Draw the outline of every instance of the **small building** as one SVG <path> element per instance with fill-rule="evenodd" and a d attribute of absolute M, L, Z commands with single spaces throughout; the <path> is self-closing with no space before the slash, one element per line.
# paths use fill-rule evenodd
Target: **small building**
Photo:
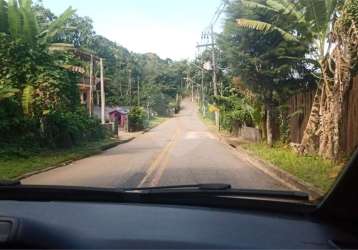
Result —
<path fill-rule="evenodd" d="M 117 130 L 119 131 L 126 132 L 128 131 L 128 116 L 130 108 L 128 107 L 122 107 L 118 106 L 110 107 L 106 106 L 105 109 L 105 122 L 113 125 L 113 130 L 116 134 Z M 97 117 L 101 117 L 101 107 L 96 105 L 95 104 L 93 112 L 94 111 L 93 115 Z"/>
<path fill-rule="evenodd" d="M 128 130 L 128 111 L 123 109 L 116 109 L 112 111 L 109 114 L 111 120 L 114 124 L 118 124 L 118 130 L 121 131 L 127 132 Z"/>

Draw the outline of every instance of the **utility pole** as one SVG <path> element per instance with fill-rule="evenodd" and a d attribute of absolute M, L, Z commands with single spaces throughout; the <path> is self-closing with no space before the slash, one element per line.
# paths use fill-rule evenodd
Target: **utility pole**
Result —
<path fill-rule="evenodd" d="M 214 27 L 215 26 L 211 25 L 210 29 L 212 45 L 212 62 L 213 76 L 213 80 L 214 96 L 216 97 L 218 96 L 217 79 L 217 67 L 216 63 L 215 46 L 215 42 Z M 220 126 L 220 122 L 219 113 L 218 111 L 215 111 L 215 123 L 218 128 Z"/>
<path fill-rule="evenodd" d="M 216 96 L 218 95 L 217 82 L 216 65 L 215 47 L 214 41 L 215 43 L 214 33 L 214 29 L 212 24 L 211 29 L 211 35 L 212 45 L 211 43 L 212 51 L 212 62 L 213 76 L 213 80 L 214 96 Z"/>
<path fill-rule="evenodd" d="M 194 85 L 192 81 L 191 82 L 191 86 L 192 98 L 192 102 L 194 102 Z"/>
<path fill-rule="evenodd" d="M 201 103 L 202 108 L 204 111 L 204 102 L 205 98 L 204 85 L 204 77 L 205 69 L 203 67 L 203 58 L 201 58 L 201 67 L 200 67 L 194 63 L 190 63 L 198 69 L 200 69 L 201 75 L 200 91 L 198 87 L 197 89 L 197 94 Z"/>
<path fill-rule="evenodd" d="M 93 55 L 91 55 L 90 60 L 90 83 L 89 83 L 90 85 L 89 102 L 88 106 L 89 112 L 90 117 L 92 117 L 93 109 L 93 74 L 94 62 Z"/>
<path fill-rule="evenodd" d="M 138 108 L 140 105 L 140 81 L 138 76 L 137 81 L 137 93 L 138 101 L 137 99 L 138 103 Z"/>
<path fill-rule="evenodd" d="M 203 111 L 205 107 L 204 108 L 205 104 L 205 99 L 204 84 L 204 68 L 202 68 L 201 71 L 201 100 Z M 203 67 L 203 59 L 201 59 L 202 64 L 201 67 Z"/>
<path fill-rule="evenodd" d="M 132 71 L 133 70 L 129 69 L 128 74 L 128 95 L 130 99 L 130 105 L 132 105 Z"/>
<path fill-rule="evenodd" d="M 105 124 L 105 97 L 104 80 L 104 71 L 103 60 L 101 57 L 100 62 L 100 72 L 101 90 L 101 120 L 102 124 Z"/>
<path fill-rule="evenodd" d="M 208 44 L 209 41 L 206 41 L 206 44 L 198 45 L 197 48 L 201 48 L 202 47 L 206 48 L 211 47 L 212 57 L 212 66 L 213 74 L 212 81 L 214 92 L 214 96 L 218 96 L 217 75 L 217 65 L 215 51 L 215 40 L 214 27 L 221 15 L 225 10 L 226 6 L 229 4 L 229 0 L 223 0 L 222 2 L 216 11 L 210 23 L 209 28 L 209 32 L 207 29 L 203 32 L 202 36 L 202 40 L 206 38 L 208 40 L 210 35 L 211 44 Z M 217 127 L 220 127 L 220 121 L 219 112 L 215 112 L 215 123 Z M 203 91 L 203 99 L 204 97 L 204 89 Z M 211 83 L 210 82 L 210 86 L 209 91 L 211 87 Z M 203 112 L 205 113 L 205 109 Z"/>

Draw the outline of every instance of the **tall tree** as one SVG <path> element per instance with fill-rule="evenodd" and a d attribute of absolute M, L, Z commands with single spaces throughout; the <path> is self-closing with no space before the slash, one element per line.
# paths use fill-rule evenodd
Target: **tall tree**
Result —
<path fill-rule="evenodd" d="M 239 0 L 233 2 L 228 6 L 227 13 L 227 18 L 224 31 L 219 41 L 220 46 L 223 51 L 223 56 L 232 72 L 233 76 L 239 76 L 248 88 L 257 94 L 258 98 L 264 103 L 266 112 L 266 121 L 267 143 L 272 146 L 273 140 L 272 127 L 274 123 L 274 114 L 278 105 L 284 103 L 289 93 L 312 84 L 314 78 L 310 75 L 310 71 L 306 67 L 306 62 L 299 61 L 292 59 L 299 58 L 304 58 L 309 51 L 308 44 L 300 43 L 292 33 L 299 37 L 307 33 L 307 27 L 297 20 L 296 15 L 284 15 L 280 18 L 277 18 L 277 12 L 270 7 L 265 6 L 265 0 L 259 0 L 250 2 Z M 261 29 L 266 32 L 257 32 L 252 30 Z M 271 23 L 268 27 L 264 26 Z"/>

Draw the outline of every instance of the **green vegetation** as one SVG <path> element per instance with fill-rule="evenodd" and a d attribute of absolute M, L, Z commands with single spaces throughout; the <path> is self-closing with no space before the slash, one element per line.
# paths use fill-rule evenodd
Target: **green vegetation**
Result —
<path fill-rule="evenodd" d="M 87 62 L 68 49 L 54 50 L 54 45 L 61 45 L 65 48 L 79 49 L 103 58 L 105 63 L 105 87 L 107 105 L 131 107 L 129 118 L 129 131 L 139 131 L 162 121 L 161 117 L 169 116 L 180 111 L 180 96 L 187 94 L 199 97 L 200 110 L 206 118 L 214 119 L 214 114 L 220 113 L 220 124 L 222 129 L 234 134 L 243 126 L 259 128 L 268 146 L 273 146 L 278 141 L 288 144 L 290 136 L 289 121 L 293 114 L 289 114 L 288 103 L 290 96 L 307 91 L 316 91 L 312 111 L 298 150 L 301 157 L 285 149 L 267 147 L 263 145 L 246 145 L 260 155 L 301 178 L 326 190 L 330 183 L 329 172 L 333 167 L 320 158 L 308 157 L 303 155 L 319 155 L 325 159 L 339 160 L 344 152 L 344 138 L 347 132 L 343 127 L 345 109 L 348 105 L 346 97 L 351 90 L 352 78 L 357 72 L 358 67 L 357 52 L 358 2 L 354 0 L 240 0 L 226 1 L 226 14 L 223 33 L 214 35 L 212 43 L 217 44 L 217 48 L 207 48 L 192 62 L 163 59 L 152 53 L 141 54 L 132 52 L 95 32 L 92 20 L 88 17 L 79 17 L 71 7 L 57 17 L 39 1 L 35 4 L 30 0 L 0 0 L 0 161 L 4 161 L 3 155 L 13 152 L 27 152 L 31 149 L 40 152 L 47 152 L 50 160 L 52 152 L 81 145 L 95 141 L 102 141 L 106 136 L 98 120 L 91 117 L 80 102 L 78 82 L 89 75 L 90 68 Z M 37 168 L 40 158 L 35 157 L 27 163 Z M 8 163 L 0 166 L 11 174 Z M 83 73 L 77 73 L 70 68 L 80 68 Z M 95 77 L 99 78 L 99 72 L 94 72 Z M 17 175 L 6 174 L 2 177 Z M 212 66 L 203 68 L 203 64 Z"/>
<path fill-rule="evenodd" d="M 8 1 L 0 0 L 0 15 L 8 21 L 1 23 L 0 38 L 0 91 L 0 152 L 10 148 L 20 148 L 25 151 L 29 148 L 49 149 L 69 147 L 89 141 L 104 138 L 104 134 L 98 121 L 91 118 L 80 106 L 79 93 L 77 83 L 79 78 L 78 74 L 65 69 L 65 65 L 81 65 L 71 53 L 50 53 L 51 45 L 61 33 L 65 32 L 66 24 L 75 12 L 70 8 L 57 18 L 47 19 L 46 26 L 37 19 L 37 14 L 30 0 L 22 1 Z"/>
<path fill-rule="evenodd" d="M 216 97 L 216 104 L 220 110 L 220 129 L 223 129 L 235 134 L 240 127 L 244 126 L 256 127 L 260 122 L 262 118 L 261 110 L 259 106 L 255 106 L 254 102 L 245 96 L 239 93 L 235 93 L 237 94 L 232 94 L 228 97 Z"/>
<path fill-rule="evenodd" d="M 150 129 L 155 127 L 163 123 L 168 120 L 168 117 L 155 117 L 153 118 L 149 121 L 149 123 L 148 128 Z"/>
<path fill-rule="evenodd" d="M 270 147 L 264 144 L 243 144 L 242 147 L 258 156 L 259 157 L 269 162 L 306 182 L 310 183 L 322 190 L 322 191 L 327 192 L 332 185 L 336 178 L 338 172 L 341 168 L 335 165 L 329 160 L 324 160 L 317 156 L 300 156 L 286 147 L 275 145 L 274 147 Z"/>
<path fill-rule="evenodd" d="M 72 53 L 69 48 L 77 48 L 103 58 L 105 62 L 106 92 L 107 105 L 124 106 L 135 106 L 130 114 L 133 126 L 132 130 L 137 130 L 145 128 L 148 122 L 145 118 L 153 114 L 165 116 L 170 114 L 176 99 L 181 90 L 180 85 L 182 79 L 185 75 L 186 62 L 175 62 L 169 59 L 161 59 L 155 54 L 141 54 L 133 53 L 104 37 L 97 35 L 90 18 L 78 16 L 73 9 L 69 8 L 62 15 L 57 16 L 44 6 L 41 1 L 34 4 L 31 0 L 20 1 L 16 0 L 6 1 L 0 0 L 0 69 L 0 151 L 4 148 L 20 148 L 25 151 L 30 147 L 35 147 L 42 150 L 70 147 L 89 141 L 103 139 L 105 134 L 99 122 L 88 114 L 84 105 L 80 103 L 79 89 L 78 84 L 81 79 L 89 75 L 89 63 Z M 83 68 L 84 73 L 72 72 L 71 67 Z M 99 72 L 93 73 L 99 78 Z M 65 48 L 60 50 L 54 48 Z"/>
<path fill-rule="evenodd" d="M 146 124 L 148 117 L 148 116 L 143 108 L 139 107 L 136 106 L 131 109 L 128 115 L 129 122 L 129 128 L 130 132 L 133 132 L 140 131 L 146 128 Z"/>
<path fill-rule="evenodd" d="M 56 166 L 69 161 L 78 159 L 92 155 L 100 152 L 108 146 L 114 145 L 119 141 L 108 139 L 102 140 L 88 143 L 76 146 L 68 149 L 54 150 L 28 152 L 22 151 L 6 152 L 0 153 L 0 175 L 2 179 L 15 179 L 25 174 L 45 169 L 51 167 Z"/>
<path fill-rule="evenodd" d="M 345 155 L 347 129 L 341 125 L 346 122 L 343 114 L 348 104 L 348 95 L 351 90 L 352 78 L 356 75 L 358 66 L 357 53 L 358 2 L 353 0 L 297 0 L 234 0 L 226 2 L 224 29 L 216 38 L 218 46 L 214 51 L 207 49 L 192 63 L 202 66 L 206 62 L 212 62 L 212 53 L 216 54 L 217 84 L 215 91 L 212 83 L 214 79 L 211 69 L 203 73 L 200 67 L 193 67 L 190 71 L 191 80 L 198 85 L 201 81 L 205 83 L 197 92 L 202 92 L 200 102 L 203 112 L 213 106 L 220 111 L 222 127 L 234 132 L 240 127 L 246 125 L 259 128 L 268 145 L 271 146 L 278 141 L 289 143 L 290 133 L 289 121 L 293 114 L 289 114 L 289 99 L 299 93 L 316 92 L 313 102 L 313 112 L 309 113 L 307 126 L 300 141 L 299 154 L 319 155 L 323 158 L 338 161 Z M 252 119 L 252 113 L 260 114 L 260 120 Z"/>
<path fill-rule="evenodd" d="M 87 152 L 91 152 L 93 147 L 84 145 L 96 145 L 96 141 L 100 144 L 106 137 L 106 133 L 98 120 L 90 116 L 85 105 L 81 104 L 78 84 L 90 75 L 89 61 L 74 53 L 74 49 L 93 54 L 104 59 L 105 65 L 106 95 L 107 105 L 133 107 L 129 115 L 131 132 L 148 128 L 149 118 L 154 115 L 166 116 L 172 113 L 173 105 L 181 91 L 180 84 L 187 67 L 186 62 L 175 62 L 169 59 L 161 59 L 155 54 L 143 54 L 131 53 L 125 48 L 94 32 L 92 20 L 88 17 L 79 17 L 72 8 L 68 8 L 63 14 L 56 16 L 39 1 L 35 3 L 30 0 L 0 0 L 0 146 L 0 178 L 13 178 L 21 174 L 48 166 Z M 95 69 L 94 75 L 99 79 L 99 73 Z M 30 155 L 23 159 L 22 155 Z M 43 153 L 30 153 L 34 151 Z M 82 70 L 71 70 L 74 68 Z"/>

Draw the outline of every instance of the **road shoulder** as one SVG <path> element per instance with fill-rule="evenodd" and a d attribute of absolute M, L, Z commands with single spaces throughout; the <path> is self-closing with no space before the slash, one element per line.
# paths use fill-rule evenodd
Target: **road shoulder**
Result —
<path fill-rule="evenodd" d="M 218 129 L 213 125 L 209 124 L 205 122 L 206 126 L 208 127 L 209 131 L 216 135 L 220 141 L 228 147 L 241 159 L 247 162 L 252 166 L 258 169 L 266 174 L 276 180 L 283 185 L 292 190 L 296 190 L 308 193 L 313 201 L 320 198 L 325 194 L 321 190 L 306 182 L 305 182 L 289 173 L 270 163 L 262 159 L 250 152 L 243 148 L 239 139 L 218 131 Z"/>

